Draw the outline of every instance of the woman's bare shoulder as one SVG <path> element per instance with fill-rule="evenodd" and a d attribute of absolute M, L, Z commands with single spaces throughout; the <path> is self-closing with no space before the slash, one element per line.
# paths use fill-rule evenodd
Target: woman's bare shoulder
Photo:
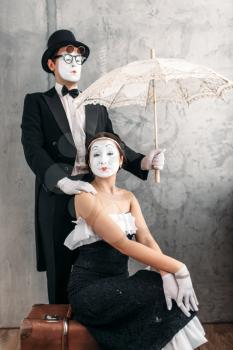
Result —
<path fill-rule="evenodd" d="M 95 208 L 95 207 L 99 207 L 100 203 L 97 197 L 91 193 L 85 192 L 83 191 L 78 194 L 75 194 L 74 198 L 76 214 L 77 215 L 83 216 L 91 212 L 91 210 Z"/>
<path fill-rule="evenodd" d="M 90 192 L 80 191 L 80 192 L 74 195 L 75 201 L 86 200 L 91 200 L 92 196 L 93 197 L 95 196 L 91 193 Z"/>
<path fill-rule="evenodd" d="M 134 196 L 133 192 L 130 191 L 126 189 L 122 188 L 119 189 L 119 190 L 123 197 L 124 196 L 126 199 L 131 200 Z"/>

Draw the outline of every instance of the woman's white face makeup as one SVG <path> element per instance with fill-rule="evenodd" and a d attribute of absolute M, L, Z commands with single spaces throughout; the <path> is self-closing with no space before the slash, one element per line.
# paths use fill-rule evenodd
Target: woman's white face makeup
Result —
<path fill-rule="evenodd" d="M 75 62 L 75 59 L 72 60 L 74 61 L 70 64 L 66 63 L 62 57 L 58 59 L 58 71 L 62 79 L 66 80 L 67 81 L 76 83 L 77 82 L 80 80 L 81 74 L 82 65 Z"/>
<path fill-rule="evenodd" d="M 90 166 L 92 171 L 94 175 L 101 177 L 108 177 L 112 175 L 117 173 L 120 163 L 120 154 L 118 149 L 116 145 L 113 140 L 107 139 L 97 140 L 91 145 L 90 156 Z"/>

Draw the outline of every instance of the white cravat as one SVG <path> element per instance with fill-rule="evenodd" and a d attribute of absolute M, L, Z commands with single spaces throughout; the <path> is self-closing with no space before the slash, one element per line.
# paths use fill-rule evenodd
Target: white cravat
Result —
<path fill-rule="evenodd" d="M 83 104 L 79 108 L 75 107 L 74 98 L 67 93 L 64 97 L 61 92 L 62 88 L 62 85 L 56 82 L 55 88 L 60 98 L 67 116 L 67 117 L 71 131 L 73 137 L 77 152 L 73 170 L 71 175 L 83 174 L 88 173 L 88 169 L 79 169 L 86 166 L 85 158 L 86 152 L 85 143 L 86 139 L 85 128 L 85 110 Z"/>

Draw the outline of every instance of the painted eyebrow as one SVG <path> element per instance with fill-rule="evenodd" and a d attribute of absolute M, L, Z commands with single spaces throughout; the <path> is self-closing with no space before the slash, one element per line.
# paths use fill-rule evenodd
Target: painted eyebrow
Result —
<path fill-rule="evenodd" d="M 101 146 L 94 146 L 93 145 L 92 150 L 97 149 Z M 105 145 L 105 147 L 111 146 L 114 147 L 114 145 L 110 143 L 110 144 Z"/>

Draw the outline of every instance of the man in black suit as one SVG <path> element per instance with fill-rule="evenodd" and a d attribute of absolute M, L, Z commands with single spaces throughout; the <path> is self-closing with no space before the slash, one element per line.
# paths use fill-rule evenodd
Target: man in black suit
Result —
<path fill-rule="evenodd" d="M 74 227 L 75 216 L 73 199 L 76 192 L 83 191 L 95 193 L 94 187 L 89 183 L 92 179 L 85 164 L 85 146 L 93 135 L 101 131 L 106 131 L 114 133 L 106 108 L 100 105 L 89 105 L 82 107 L 77 111 L 74 106 L 73 102 L 78 94 L 77 84 L 80 78 L 82 65 L 87 59 L 89 55 L 89 47 L 75 39 L 74 34 L 67 30 L 58 30 L 51 35 L 48 41 L 47 48 L 42 57 L 42 67 L 46 72 L 54 74 L 56 82 L 55 87 L 43 93 L 26 94 L 22 122 L 22 142 L 26 161 L 36 176 L 35 187 L 35 224 L 37 267 L 37 271 L 46 271 L 49 303 L 67 303 L 66 288 L 73 260 L 77 252 L 69 250 L 63 243 L 67 236 Z M 164 160 L 163 153 L 153 149 L 148 156 L 137 153 L 124 144 L 127 161 L 123 168 L 142 179 L 147 179 L 149 169 L 162 169 Z"/>

